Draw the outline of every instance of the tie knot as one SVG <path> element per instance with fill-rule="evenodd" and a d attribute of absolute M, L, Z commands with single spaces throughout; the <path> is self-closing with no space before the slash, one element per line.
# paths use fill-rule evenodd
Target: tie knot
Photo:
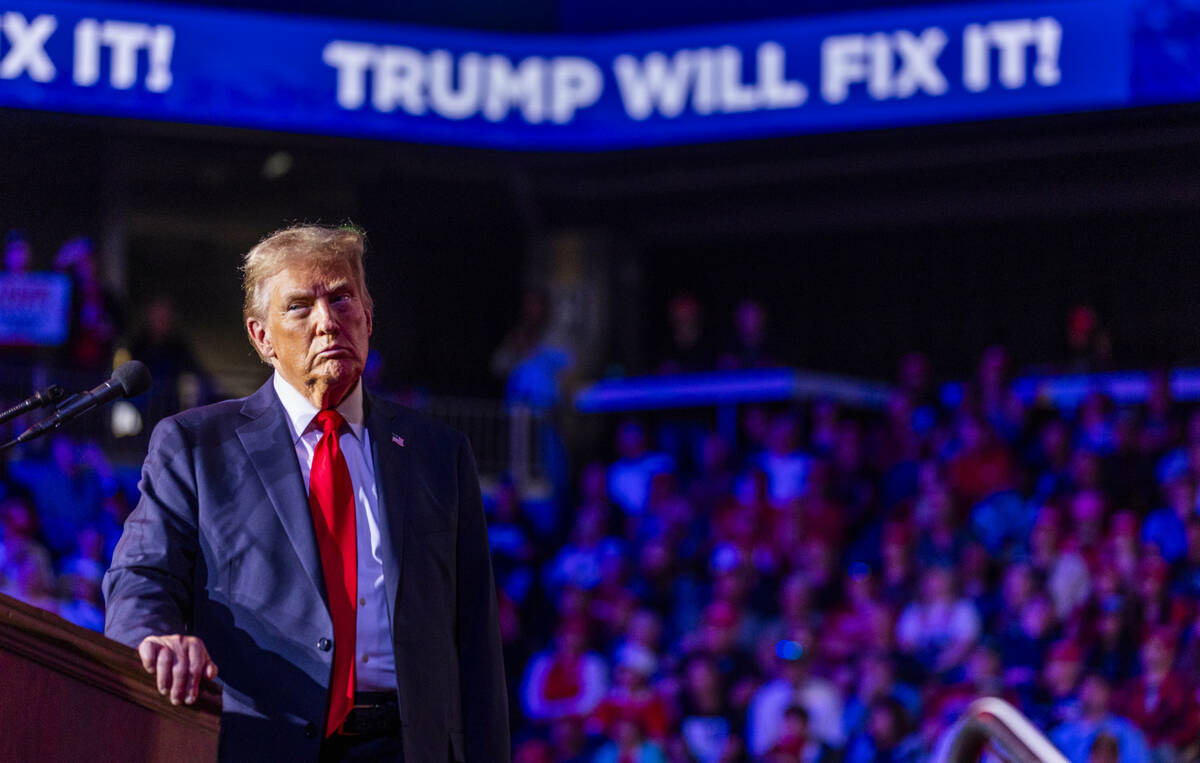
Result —
<path fill-rule="evenodd" d="M 344 418 L 338 411 L 331 409 L 326 409 L 318 412 L 316 419 L 317 423 L 321 427 L 323 434 L 336 434 L 344 422 Z"/>

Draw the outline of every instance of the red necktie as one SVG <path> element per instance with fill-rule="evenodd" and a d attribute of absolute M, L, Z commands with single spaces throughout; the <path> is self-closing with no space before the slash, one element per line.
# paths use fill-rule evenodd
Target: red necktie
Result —
<path fill-rule="evenodd" d="M 325 735 L 330 736 L 339 729 L 352 708 L 354 699 L 354 667 L 356 647 L 357 549 L 354 495 L 350 473 L 338 439 L 338 431 L 345 420 L 336 410 L 321 410 L 315 418 L 322 429 L 322 435 L 315 448 L 311 467 L 309 500 L 322 564 L 334 634 L 333 662 L 330 684 L 330 698 Z"/>

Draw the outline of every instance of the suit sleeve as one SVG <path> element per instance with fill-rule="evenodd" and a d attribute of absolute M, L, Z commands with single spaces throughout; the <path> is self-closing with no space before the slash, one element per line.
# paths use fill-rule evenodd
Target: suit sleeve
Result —
<path fill-rule="evenodd" d="M 510 746 L 507 696 L 499 624 L 497 599 L 477 471 L 469 443 L 464 436 L 459 445 L 458 458 L 457 615 L 457 636 L 467 762 L 488 761 L 507 762 L 510 757 Z"/>
<path fill-rule="evenodd" d="M 109 569 L 103 579 L 103 590 L 106 607 L 105 635 L 135 648 L 146 636 L 188 632 L 191 624 L 193 571 L 198 549 L 197 524 L 197 496 L 194 470 L 185 430 L 173 419 L 165 419 L 155 427 L 143 468 L 138 505 L 126 520 Z"/>

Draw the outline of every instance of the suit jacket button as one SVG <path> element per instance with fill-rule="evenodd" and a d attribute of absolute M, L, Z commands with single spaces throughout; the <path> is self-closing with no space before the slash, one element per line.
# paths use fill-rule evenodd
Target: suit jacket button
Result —
<path fill-rule="evenodd" d="M 323 637 L 318 640 L 317 645 L 318 649 L 322 651 L 329 651 L 332 647 L 332 640 Z"/>
<path fill-rule="evenodd" d="M 317 735 L 317 728 L 315 724 L 310 722 L 306 725 L 304 729 L 304 733 L 306 738 L 315 738 Z"/>

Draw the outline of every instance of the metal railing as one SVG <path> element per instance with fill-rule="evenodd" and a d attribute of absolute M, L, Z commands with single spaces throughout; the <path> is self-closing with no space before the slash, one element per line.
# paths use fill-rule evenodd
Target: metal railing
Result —
<path fill-rule="evenodd" d="M 983 697 L 972 702 L 961 719 L 950 728 L 941 739 L 933 759 L 934 763 L 976 763 L 986 751 L 1009 763 L 1068 763 L 1066 758 L 1021 712 L 1005 701 L 994 697 Z"/>
<path fill-rule="evenodd" d="M 550 436 L 552 424 L 547 413 L 520 406 L 508 406 L 497 400 L 455 397 L 430 397 L 414 406 L 428 415 L 465 434 L 469 438 L 480 474 L 496 476 L 507 472 L 518 485 L 545 478 L 545 450 L 542 444 L 545 437 Z"/>

